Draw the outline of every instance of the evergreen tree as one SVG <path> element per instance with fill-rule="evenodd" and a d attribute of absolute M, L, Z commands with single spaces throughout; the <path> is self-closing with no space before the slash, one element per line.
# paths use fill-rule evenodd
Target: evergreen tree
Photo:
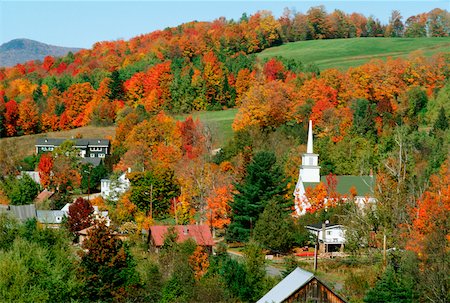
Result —
<path fill-rule="evenodd" d="M 274 154 L 270 152 L 263 151 L 256 154 L 253 160 L 247 167 L 246 176 L 241 184 L 235 184 L 238 193 L 234 195 L 234 200 L 231 205 L 232 211 L 231 223 L 227 232 L 227 240 L 244 242 L 248 241 L 252 229 L 261 214 L 264 210 L 269 200 L 272 200 L 286 208 L 291 206 L 285 196 L 287 192 L 287 187 L 288 180 L 285 178 L 281 169 L 276 163 L 276 158 Z"/>
<path fill-rule="evenodd" d="M 123 86 L 123 82 L 120 77 L 120 74 L 118 70 L 114 70 L 111 74 L 111 81 L 109 85 L 110 92 L 109 96 L 110 100 L 123 100 L 124 95 Z"/>
<path fill-rule="evenodd" d="M 385 272 L 381 278 L 376 284 L 374 288 L 368 291 L 364 299 L 364 302 L 371 303 L 390 303 L 388 302 L 397 303 L 406 303 L 413 302 L 413 290 L 411 286 L 403 279 L 400 273 L 396 273 L 392 267 L 388 267 L 388 268 Z"/>
<path fill-rule="evenodd" d="M 438 117 L 433 127 L 433 132 L 435 133 L 440 130 L 443 131 L 447 130 L 449 126 L 449 124 L 448 120 L 446 116 L 445 110 L 443 106 L 441 106 Z"/>
<path fill-rule="evenodd" d="M 278 204 L 271 200 L 257 222 L 254 232 L 254 239 L 264 247 L 276 252 L 285 253 L 291 249 L 294 243 L 294 236 L 293 232 L 294 228 L 294 224 L 291 216 L 290 215 L 291 209 L 283 209 L 282 205 Z"/>

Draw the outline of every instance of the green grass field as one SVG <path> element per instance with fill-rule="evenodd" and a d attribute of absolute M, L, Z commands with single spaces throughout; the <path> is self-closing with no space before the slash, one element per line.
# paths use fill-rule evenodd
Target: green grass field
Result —
<path fill-rule="evenodd" d="M 227 109 L 229 110 L 217 111 L 209 111 L 195 112 L 191 114 L 187 115 L 178 115 L 174 118 L 178 120 L 184 120 L 187 116 L 192 116 L 194 120 L 199 119 L 205 126 L 209 127 L 212 135 L 213 141 L 213 148 L 223 147 L 227 141 L 231 139 L 233 135 L 233 131 L 231 126 L 237 112 L 237 109 Z"/>
<path fill-rule="evenodd" d="M 430 56 L 436 53 L 443 52 L 450 52 L 450 37 L 443 37 L 441 38 L 364 38 L 321 40 L 317 40 L 294 42 L 264 50 L 258 56 L 262 59 L 277 56 L 298 59 L 305 64 L 314 63 L 319 66 L 321 70 L 329 68 L 336 68 L 344 70 L 350 67 L 361 65 L 375 58 L 381 59 L 402 57 L 406 58 L 411 52 L 420 51 L 426 56 Z"/>

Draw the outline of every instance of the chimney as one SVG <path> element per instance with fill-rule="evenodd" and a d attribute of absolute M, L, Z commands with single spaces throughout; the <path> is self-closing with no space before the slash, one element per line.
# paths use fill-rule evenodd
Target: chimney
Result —
<path fill-rule="evenodd" d="M 327 220 L 323 223 L 322 224 L 322 239 L 325 244 L 326 238 L 326 225 L 330 222 Z"/>
<path fill-rule="evenodd" d="M 131 167 L 128 167 L 127 172 L 130 173 L 131 173 Z"/>
<path fill-rule="evenodd" d="M 189 226 L 183 226 L 183 231 L 184 235 L 188 235 L 189 230 L 188 227 Z"/>

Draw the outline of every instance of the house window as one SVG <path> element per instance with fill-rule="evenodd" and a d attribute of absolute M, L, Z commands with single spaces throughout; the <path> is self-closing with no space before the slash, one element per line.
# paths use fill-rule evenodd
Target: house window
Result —
<path fill-rule="evenodd" d="M 327 231 L 327 234 L 328 236 L 332 234 L 332 232 L 331 231 Z"/>
<path fill-rule="evenodd" d="M 100 153 L 99 155 L 98 153 L 98 157 L 101 158 L 105 158 L 105 154 Z"/>
<path fill-rule="evenodd" d="M 93 158 L 95 157 L 95 154 L 90 154 L 90 157 Z"/>
<path fill-rule="evenodd" d="M 90 151 L 96 151 L 94 152 L 102 151 L 102 148 L 100 147 L 92 147 L 91 146 Z"/>

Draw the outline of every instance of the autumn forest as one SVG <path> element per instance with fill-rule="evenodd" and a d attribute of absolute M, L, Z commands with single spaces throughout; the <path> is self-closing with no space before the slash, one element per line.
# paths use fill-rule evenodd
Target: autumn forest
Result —
<path fill-rule="evenodd" d="M 404 18 L 399 11 L 393 11 L 387 25 L 359 13 L 329 12 L 322 5 L 299 14 L 288 9 L 277 19 L 269 10 L 242 16 L 238 21 L 220 18 L 210 22 L 192 22 L 124 40 L 98 42 L 90 48 L 59 58 L 48 56 L 42 61 L 31 61 L 0 70 L 0 205 L 29 205 L 43 188 L 55 192 L 55 196 L 36 208 L 56 211 L 75 199 L 63 229 L 45 229 L 34 219 L 22 223 L 0 212 L 0 302 L 255 302 L 297 266 L 312 270 L 312 263 L 295 257 L 298 247 L 314 248 L 315 240 L 304 226 L 326 221 L 346 225 L 345 258 L 324 260 L 317 274 L 350 302 L 446 302 L 450 300 L 449 260 L 450 222 L 449 125 L 450 103 L 450 52 L 427 54 L 418 50 L 405 57 L 370 59 L 358 67 L 321 69 L 315 63 L 281 56 L 262 59 L 259 55 L 263 50 L 297 41 L 341 39 L 427 39 L 438 36 L 446 46 L 450 43 L 450 12 L 439 9 Z M 115 126 L 115 136 L 111 137 L 111 152 L 98 167 L 80 163 L 73 141 L 66 141 L 52 152 L 15 159 L 9 138 L 87 127 Z M 178 243 L 176 233 L 167 234 L 160 254 L 150 253 L 140 233 L 155 225 L 207 224 L 218 243 L 213 256 L 192 242 Z M 321 173 L 328 180 L 306 190 L 311 205 L 303 216 L 296 216 L 293 196 L 306 143 L 309 119 L 314 125 L 314 152 L 319 154 Z M 336 192 L 335 176 L 373 176 L 376 205 L 360 209 L 351 202 L 359 194 L 353 189 L 345 194 Z M 231 139 L 217 140 L 220 130 L 190 116 L 197 112 L 228 112 L 235 109 Z M 128 191 L 112 199 L 88 196 L 99 192 L 101 179 L 117 180 L 124 171 L 131 185 Z M 93 206 L 108 211 L 112 226 L 98 224 L 83 250 L 73 245 L 80 230 L 93 225 Z M 39 171 L 39 186 L 27 177 L 17 178 L 21 170 Z M 266 266 L 280 267 L 280 276 L 266 275 Z M 265 254 L 281 256 L 279 264 L 265 262 Z M 109 235 L 119 232 L 130 236 L 123 241 Z M 391 252 L 383 255 L 383 239 Z M 28 298 L 20 291 L 32 289 Z M 230 251 L 241 257 L 232 259 Z M 17 269 L 16 277 L 7 274 Z"/>

